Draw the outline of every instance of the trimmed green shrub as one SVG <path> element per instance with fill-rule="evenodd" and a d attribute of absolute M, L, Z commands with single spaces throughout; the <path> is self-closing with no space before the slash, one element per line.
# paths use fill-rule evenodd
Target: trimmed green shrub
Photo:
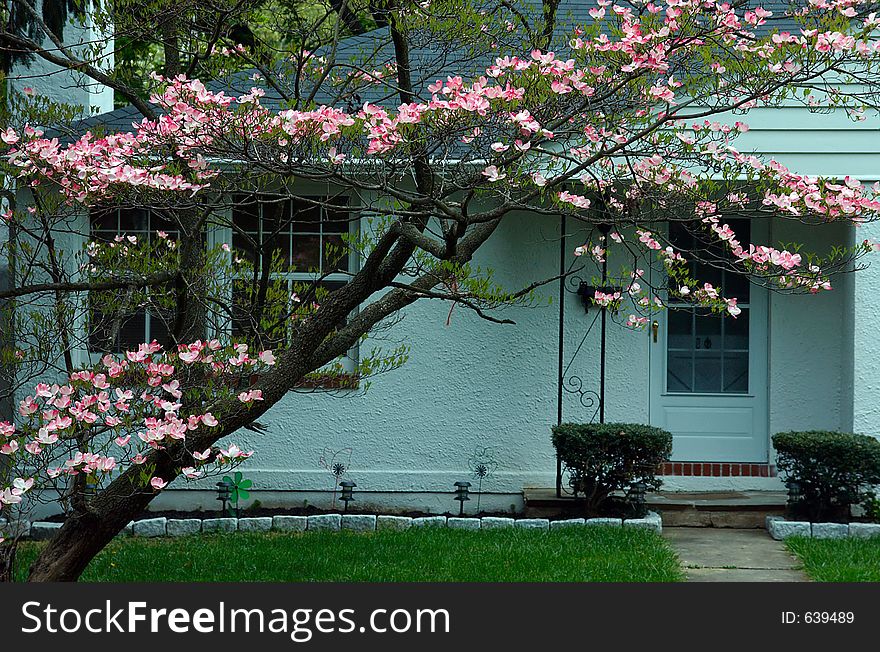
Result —
<path fill-rule="evenodd" d="M 552 441 L 560 458 L 571 473 L 573 486 L 579 497 L 583 498 L 586 511 L 591 515 L 607 513 L 612 505 L 614 492 L 629 493 L 634 483 L 643 482 L 649 492 L 658 489 L 662 481 L 656 476 L 660 465 L 669 459 L 672 448 L 672 435 L 667 431 L 646 425 L 625 423 L 591 424 L 563 423 L 552 428 Z"/>
<path fill-rule="evenodd" d="M 788 480 L 798 482 L 800 498 L 795 505 L 789 505 L 794 516 L 814 521 L 848 521 L 851 505 L 867 503 L 873 495 L 873 485 L 880 484 L 880 441 L 870 436 L 828 431 L 781 432 L 773 436 L 772 441 L 777 453 L 777 466 Z"/>

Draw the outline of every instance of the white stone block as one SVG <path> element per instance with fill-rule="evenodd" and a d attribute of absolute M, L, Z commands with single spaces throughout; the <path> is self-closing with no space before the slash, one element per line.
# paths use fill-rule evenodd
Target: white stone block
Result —
<path fill-rule="evenodd" d="M 849 536 L 855 538 L 863 538 L 880 537 L 880 524 L 870 523 L 849 523 Z"/>
<path fill-rule="evenodd" d="M 481 525 L 482 529 L 501 529 L 514 527 L 515 519 L 503 517 L 482 517 L 481 521 L 482 521 Z"/>
<path fill-rule="evenodd" d="M 771 537 L 776 540 L 782 540 L 789 537 L 798 536 L 811 537 L 811 524 L 807 522 L 779 520 L 769 521 L 769 526 L 768 531 Z"/>
<path fill-rule="evenodd" d="M 57 532 L 63 525 L 63 523 L 49 522 L 34 522 L 31 526 L 30 533 L 30 537 L 35 540 L 47 540 L 53 538 Z"/>
<path fill-rule="evenodd" d="M 176 537 L 193 535 L 201 532 L 202 528 L 202 519 L 168 519 L 166 526 L 166 532 L 168 536 Z"/>
<path fill-rule="evenodd" d="M 273 516 L 272 523 L 272 529 L 285 532 L 304 532 L 307 528 L 307 516 L 285 515 Z"/>
<path fill-rule="evenodd" d="M 585 526 L 596 526 L 617 527 L 621 527 L 623 523 L 623 520 L 619 518 L 599 517 L 585 520 Z"/>
<path fill-rule="evenodd" d="M 10 538 L 18 536 L 18 537 L 25 538 L 29 536 L 31 528 L 31 522 L 26 520 L 21 520 L 13 521 L 5 520 L 0 526 L 0 536 L 8 537 Z"/>
<path fill-rule="evenodd" d="M 143 537 L 148 538 L 166 536 L 166 530 L 167 518 L 163 517 L 158 518 L 147 519 L 134 522 L 133 531 L 133 535 L 137 537 Z"/>
<path fill-rule="evenodd" d="M 659 514 L 650 511 L 644 518 L 636 519 L 627 519 L 623 521 L 623 527 L 647 529 L 655 532 L 659 534 L 662 532 L 662 522 Z"/>
<path fill-rule="evenodd" d="M 550 524 L 549 519 L 517 519 L 515 522 L 515 527 L 520 529 L 543 530 L 549 530 Z"/>
<path fill-rule="evenodd" d="M 412 518 L 410 517 L 387 515 L 379 515 L 377 518 L 377 530 L 387 530 L 400 531 L 408 529 L 412 526 Z"/>
<path fill-rule="evenodd" d="M 432 516 L 428 517 L 412 518 L 412 527 L 445 527 L 447 523 L 447 517 L 443 516 Z"/>
<path fill-rule="evenodd" d="M 574 519 L 556 520 L 550 522 L 550 527 L 552 530 L 569 528 L 574 527 L 580 527 L 585 525 L 585 518 L 576 518 Z"/>
<path fill-rule="evenodd" d="M 765 529 L 769 531 L 771 527 L 771 523 L 775 521 L 785 520 L 783 516 L 775 515 L 769 515 L 765 517 Z"/>
<path fill-rule="evenodd" d="M 473 530 L 481 530 L 481 519 L 477 518 L 455 517 L 449 517 L 447 520 L 447 526 L 452 529 Z"/>
<path fill-rule="evenodd" d="M 271 530 L 272 526 L 272 517 L 254 517 L 250 518 L 238 518 L 238 532 L 267 532 Z"/>
<path fill-rule="evenodd" d="M 341 520 L 341 529 L 359 532 L 371 532 L 376 530 L 376 515 L 364 515 L 344 514 Z"/>
<path fill-rule="evenodd" d="M 847 524 L 833 523 L 812 523 L 811 528 L 811 534 L 813 538 L 822 539 L 840 539 L 847 538 L 849 533 L 849 527 Z"/>
<path fill-rule="evenodd" d="M 202 522 L 202 533 L 222 533 L 235 532 L 237 529 L 238 519 L 234 518 L 216 518 L 212 519 L 204 519 Z"/>
<path fill-rule="evenodd" d="M 308 517 L 307 529 L 310 531 L 336 531 L 340 529 L 341 525 L 341 514 L 323 514 L 321 515 L 312 515 Z"/>

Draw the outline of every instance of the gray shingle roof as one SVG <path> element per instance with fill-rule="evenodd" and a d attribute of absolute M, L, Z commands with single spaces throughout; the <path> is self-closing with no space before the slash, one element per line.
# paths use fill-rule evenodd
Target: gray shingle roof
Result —
<path fill-rule="evenodd" d="M 434 80 L 449 74 L 481 74 L 494 58 L 496 52 L 475 58 L 464 49 L 441 52 L 427 44 L 413 48 L 411 55 L 416 86 L 423 88 Z M 395 59 L 386 27 L 374 31 L 344 39 L 338 43 L 336 61 L 340 63 L 370 57 L 374 68 Z M 557 15 L 557 23 L 552 46 L 558 49 L 564 47 L 574 26 L 592 22 L 587 11 L 596 6 L 597 0 L 561 0 Z M 143 117 L 134 106 L 130 105 L 81 120 L 73 127 L 76 134 L 98 129 L 109 132 L 133 131 L 133 122 L 139 122 Z M 748 6 L 762 6 L 775 14 L 760 31 L 797 31 L 797 24 L 784 14 L 791 5 L 804 4 L 805 0 L 748 0 Z M 238 95 L 248 92 L 255 84 L 250 78 L 256 70 L 247 70 L 235 74 L 224 80 L 207 84 L 211 90 Z M 374 103 L 396 102 L 397 98 L 381 85 L 364 86 L 355 96 L 347 98 L 351 110 L 367 101 Z M 268 87 L 262 103 L 269 108 L 280 108 L 282 97 Z M 337 105 L 339 101 L 328 88 L 316 96 L 316 102 Z M 527 3 L 536 3 L 540 8 L 540 0 L 523 0 Z M 617 0 L 625 4 L 627 0 Z"/>

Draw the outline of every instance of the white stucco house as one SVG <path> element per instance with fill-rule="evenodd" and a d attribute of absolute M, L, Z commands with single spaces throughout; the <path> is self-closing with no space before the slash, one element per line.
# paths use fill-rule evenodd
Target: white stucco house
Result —
<path fill-rule="evenodd" d="M 516 325 L 493 325 L 464 309 L 455 309 L 447 326 L 448 305 L 434 301 L 417 301 L 394 328 L 394 338 L 411 344 L 410 359 L 402 368 L 373 380 L 371 388 L 294 391 L 260 419 L 267 431 L 236 433 L 236 441 L 258 452 L 241 470 L 254 481 L 254 495 L 264 506 L 328 505 L 335 480 L 324 464 L 336 454 L 349 466 L 346 477 L 357 482 L 357 504 L 440 512 L 458 509 L 452 497 L 455 481 L 472 480 L 472 459 L 490 455 L 495 463 L 483 484 L 483 508 L 520 510 L 524 487 L 555 487 L 558 466 L 550 440 L 550 427 L 560 421 L 604 420 L 646 423 L 662 427 L 674 433 L 673 460 L 663 469 L 665 487 L 693 491 L 782 489 L 770 440 L 773 433 L 789 430 L 826 429 L 880 435 L 880 260 L 876 260 L 865 270 L 833 278 L 835 290 L 815 296 L 776 294 L 754 286 L 743 290 L 742 314 L 735 322 L 684 310 L 662 311 L 647 330 L 636 332 L 619 327 L 609 318 L 606 339 L 604 403 L 600 406 L 590 392 L 601 392 L 601 328 L 571 284 L 546 286 L 541 292 L 554 302 L 507 309 L 503 315 Z M 880 180 L 880 118 L 853 123 L 841 110 L 818 115 L 796 106 L 754 110 L 737 147 L 769 155 L 801 173 L 830 176 L 850 175 L 867 184 Z M 518 288 L 525 280 L 555 276 L 571 251 L 586 238 L 583 225 L 567 219 L 521 215 L 509 218 L 476 257 L 476 263 L 493 269 L 499 282 Z M 880 223 L 809 226 L 788 221 L 765 221 L 748 226 L 753 237 L 772 242 L 800 242 L 819 252 L 867 238 L 880 240 Z M 216 506 L 211 486 L 197 490 L 172 486 L 154 502 L 155 508 Z M 132 108 L 100 114 L 89 123 L 123 127 L 137 116 Z M 100 94 L 79 100 L 92 106 L 102 102 Z M 150 340 L 150 322 L 143 320 L 144 337 Z M 311 235 L 293 231 L 291 241 Z M 114 228 L 125 229 L 123 216 Z"/>

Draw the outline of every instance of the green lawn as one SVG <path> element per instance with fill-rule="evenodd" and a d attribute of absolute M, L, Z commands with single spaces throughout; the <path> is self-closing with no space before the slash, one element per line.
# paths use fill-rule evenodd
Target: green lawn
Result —
<path fill-rule="evenodd" d="M 86 570 L 81 580 L 101 582 L 332 581 L 388 582 L 392 581 L 609 582 L 670 582 L 682 579 L 679 562 L 667 543 L 654 533 L 635 529 L 590 527 L 544 532 L 514 529 L 473 532 L 442 528 L 360 534 L 345 532 L 320 532 L 297 534 L 234 534 L 168 539 L 118 539 L 105 549 Z M 26 569 L 43 544 L 28 541 L 21 546 L 18 559 L 18 577 L 23 580 Z"/>
<path fill-rule="evenodd" d="M 785 540 L 788 548 L 802 560 L 806 573 L 814 580 L 824 582 L 880 582 L 880 538 L 868 539 L 844 539 L 834 540 L 797 537 Z"/>

